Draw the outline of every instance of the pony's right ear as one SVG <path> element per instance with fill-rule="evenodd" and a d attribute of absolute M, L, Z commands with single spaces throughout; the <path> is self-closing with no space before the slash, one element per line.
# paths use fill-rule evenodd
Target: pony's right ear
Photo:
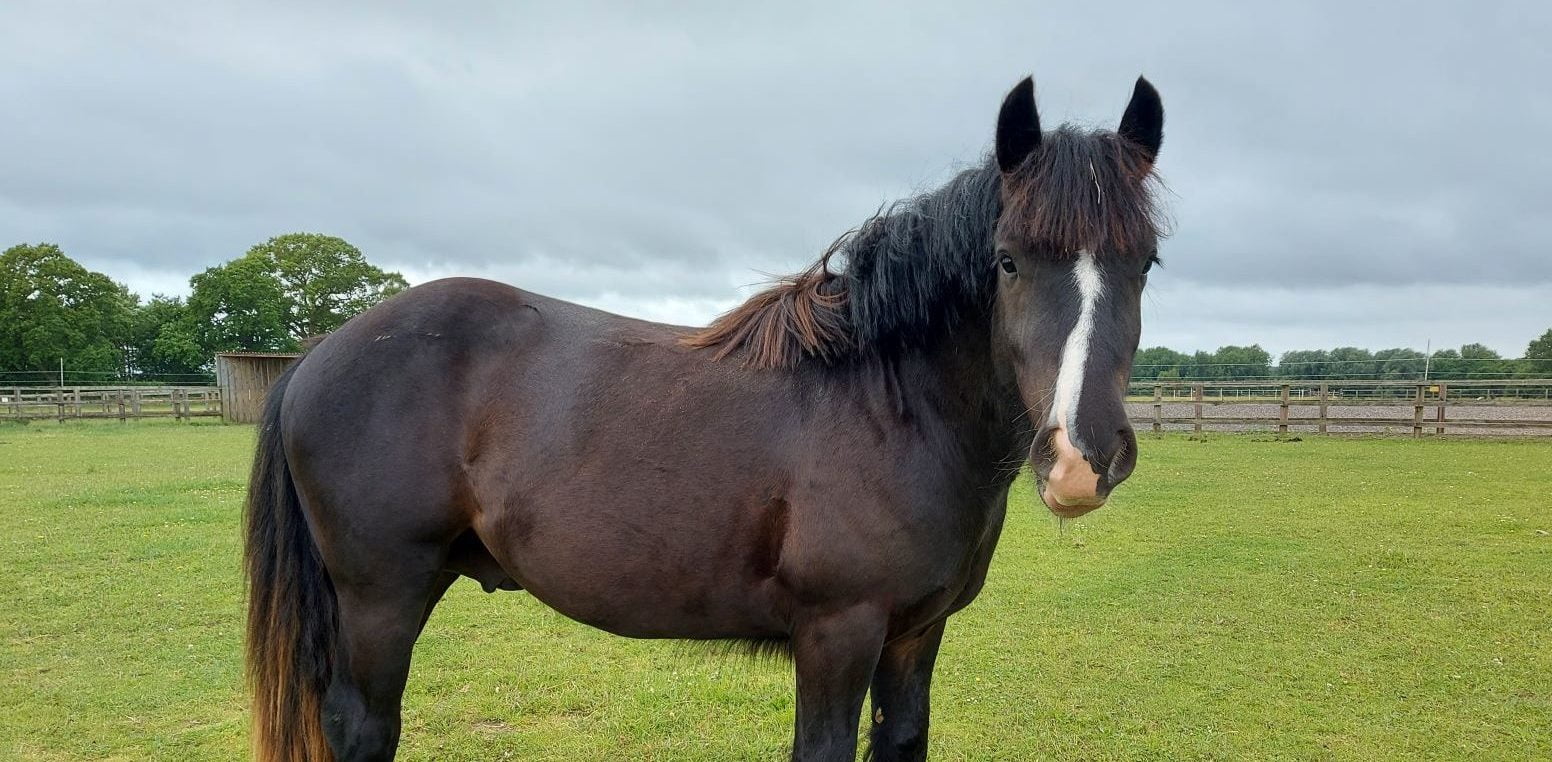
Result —
<path fill-rule="evenodd" d="M 995 152 L 998 165 L 1003 173 L 1013 173 L 1038 147 L 1042 135 L 1036 107 L 1032 77 L 1026 77 L 1009 92 L 1001 106 L 996 131 Z"/>

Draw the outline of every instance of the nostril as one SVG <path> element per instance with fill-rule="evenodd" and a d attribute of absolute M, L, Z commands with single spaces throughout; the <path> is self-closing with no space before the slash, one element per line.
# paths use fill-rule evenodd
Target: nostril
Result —
<path fill-rule="evenodd" d="M 1106 480 L 1112 487 L 1128 478 L 1134 469 L 1137 458 L 1137 441 L 1133 430 L 1129 427 L 1118 430 L 1118 446 L 1106 471 Z"/>
<path fill-rule="evenodd" d="M 1044 426 L 1038 431 L 1031 449 L 1031 459 L 1037 467 L 1043 466 L 1048 468 L 1056 459 L 1054 436 L 1060 429 L 1053 426 Z"/>

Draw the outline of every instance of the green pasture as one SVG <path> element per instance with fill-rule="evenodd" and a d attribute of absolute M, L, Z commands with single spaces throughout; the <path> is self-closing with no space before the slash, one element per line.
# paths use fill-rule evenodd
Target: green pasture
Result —
<path fill-rule="evenodd" d="M 934 687 L 933 760 L 1120 759 L 1552 759 L 1552 441 L 1364 439 L 1212 435 L 1205 440 L 1143 435 L 1141 465 L 1108 507 L 1060 529 L 1021 483 L 984 595 L 950 624 Z M 239 652 L 242 602 L 237 526 L 254 429 L 248 427 L 149 421 L 0 424 L 0 759 L 232 760 L 244 757 L 247 741 Z M 487 595 L 466 580 L 454 587 L 419 644 L 407 700 L 403 760 L 719 760 L 784 758 L 793 707 L 789 666 L 679 644 L 623 640 L 570 622 L 521 593 Z"/>

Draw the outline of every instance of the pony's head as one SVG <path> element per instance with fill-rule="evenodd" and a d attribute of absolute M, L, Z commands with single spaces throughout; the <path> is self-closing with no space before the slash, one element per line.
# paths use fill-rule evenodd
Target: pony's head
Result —
<path fill-rule="evenodd" d="M 1037 113 L 1032 80 L 1026 78 L 1009 93 L 1001 108 L 996 131 L 995 156 L 1001 175 L 1001 211 L 996 224 L 994 262 L 996 277 L 993 329 L 998 360 L 1016 381 L 1022 401 L 1038 430 L 1030 454 L 1044 503 L 1058 516 L 1073 517 L 1103 505 L 1111 490 L 1132 473 L 1138 448 L 1123 402 L 1141 325 L 1140 302 L 1148 271 L 1156 261 L 1161 224 L 1152 197 L 1152 171 L 1162 140 L 1163 108 L 1156 89 L 1140 77 L 1116 131 L 1082 131 L 1069 126 L 1043 133 Z"/>

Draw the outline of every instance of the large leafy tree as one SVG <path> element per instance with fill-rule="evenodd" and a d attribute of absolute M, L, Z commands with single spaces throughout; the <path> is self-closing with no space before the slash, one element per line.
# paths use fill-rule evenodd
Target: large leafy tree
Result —
<path fill-rule="evenodd" d="M 278 236 L 251 248 L 244 256 L 194 276 L 187 310 L 198 330 L 200 344 L 208 352 L 235 350 L 293 351 L 303 339 L 333 331 L 351 317 L 407 287 L 404 277 L 369 264 L 357 248 L 337 237 L 305 233 Z"/>
<path fill-rule="evenodd" d="M 1369 350 L 1355 347 L 1338 347 L 1328 352 L 1328 358 L 1331 365 L 1331 374 L 1334 378 L 1351 379 L 1372 379 L 1376 377 L 1376 368 L 1373 355 Z"/>
<path fill-rule="evenodd" d="M 260 351 L 284 351 L 296 349 L 297 344 L 287 327 L 288 307 L 282 287 L 266 261 L 259 258 L 245 256 L 195 275 L 190 280 L 191 294 L 187 303 L 188 314 L 197 328 L 197 341 L 206 353 L 237 350 Z"/>
<path fill-rule="evenodd" d="M 1222 379 L 1222 367 L 1216 364 L 1216 354 L 1197 349 L 1191 356 L 1188 364 L 1183 369 L 1187 371 L 1186 375 L 1191 378 L 1204 379 Z"/>
<path fill-rule="evenodd" d="M 128 340 L 135 297 L 107 276 L 87 269 L 67 256 L 56 244 L 43 243 L 15 245 L 0 255 L 0 369 L 45 371 L 57 369 L 62 359 L 67 370 L 115 374 L 122 369 L 124 359 L 122 349 Z"/>
<path fill-rule="evenodd" d="M 1462 363 L 1460 352 L 1455 349 L 1442 349 L 1434 351 L 1428 365 L 1429 376 L 1436 379 L 1463 378 L 1467 363 Z"/>
<path fill-rule="evenodd" d="M 1293 378 L 1327 378 L 1333 370 L 1329 362 L 1329 353 L 1325 350 L 1293 350 L 1282 353 L 1277 369 L 1278 376 Z"/>
<path fill-rule="evenodd" d="M 276 237 L 251 249 L 247 256 L 260 258 L 269 264 L 279 281 L 287 303 L 287 327 L 292 336 L 299 339 L 328 333 L 338 328 L 346 320 L 407 287 L 407 283 L 400 273 L 385 271 L 370 264 L 358 249 L 340 238 L 316 234 L 296 233 Z"/>
<path fill-rule="evenodd" d="M 1493 360 L 1502 359 L 1499 353 L 1486 345 L 1479 343 L 1464 344 L 1460 349 L 1461 357 L 1465 359 L 1482 360 Z"/>
<path fill-rule="evenodd" d="M 1159 378 L 1179 378 L 1182 374 L 1182 368 L 1189 365 L 1191 359 L 1189 355 L 1164 347 L 1152 347 L 1137 351 L 1134 360 L 1132 378 L 1138 380 L 1149 380 Z"/>
<path fill-rule="evenodd" d="M 1514 363 L 1503 359 L 1499 353 L 1483 344 L 1473 343 L 1461 346 L 1460 353 L 1464 368 L 1464 373 L 1467 378 L 1484 379 L 1499 378 L 1512 375 Z"/>
<path fill-rule="evenodd" d="M 1380 350 L 1374 353 L 1378 378 L 1389 380 L 1415 379 L 1420 378 L 1425 366 L 1425 355 L 1417 350 L 1406 348 L 1393 348 Z"/>
<path fill-rule="evenodd" d="M 181 298 L 157 295 L 136 310 L 132 319 L 127 361 L 137 374 L 162 377 L 184 377 L 205 372 L 210 359 L 200 343 L 198 330 L 189 316 L 187 307 Z"/>
<path fill-rule="evenodd" d="M 1270 375 L 1271 358 L 1269 353 L 1257 344 L 1246 346 L 1238 346 L 1232 345 L 1220 347 L 1213 355 L 1214 366 L 1218 368 L 1217 377 L 1233 379 L 1245 379 L 1264 378 Z"/>
<path fill-rule="evenodd" d="M 1527 371 L 1531 374 L 1541 376 L 1552 375 L 1552 329 L 1548 329 L 1545 333 L 1530 342 L 1524 354 Z"/>

